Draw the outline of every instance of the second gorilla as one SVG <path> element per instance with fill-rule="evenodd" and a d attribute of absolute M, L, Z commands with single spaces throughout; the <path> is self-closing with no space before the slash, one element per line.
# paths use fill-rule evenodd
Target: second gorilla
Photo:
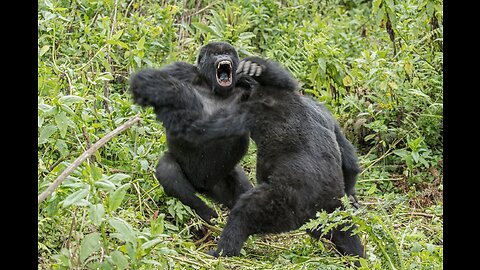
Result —
<path fill-rule="evenodd" d="M 337 122 L 324 106 L 300 95 L 297 81 L 285 70 L 276 63 L 256 57 L 248 57 L 239 64 L 239 73 L 251 75 L 260 84 L 253 91 L 248 101 L 243 104 L 255 120 L 251 130 L 251 137 L 257 145 L 257 165 L 256 172 L 257 186 L 241 195 L 231 212 L 219 240 L 217 249 L 210 253 L 215 256 L 237 256 L 243 244 L 251 234 L 279 233 L 297 229 L 315 216 L 317 212 L 323 210 L 330 212 L 342 207 L 341 198 L 347 194 L 352 202 L 356 203 L 354 187 L 359 169 L 354 148 L 341 132 Z M 336 227 L 327 235 L 342 254 L 364 256 L 364 248 L 358 236 L 352 234 L 352 227 L 346 230 Z M 322 233 L 318 231 L 310 231 L 312 236 L 317 237 Z"/>

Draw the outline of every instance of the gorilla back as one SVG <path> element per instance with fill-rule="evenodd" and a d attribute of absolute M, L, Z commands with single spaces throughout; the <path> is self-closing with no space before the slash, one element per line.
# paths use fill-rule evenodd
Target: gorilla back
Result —
<path fill-rule="evenodd" d="M 214 42 L 201 47 L 195 66 L 184 62 L 176 62 L 159 69 L 146 69 L 133 74 L 130 81 L 130 88 L 135 102 L 143 106 L 153 106 L 158 119 L 163 123 L 166 130 L 168 150 L 159 160 L 155 175 L 167 194 L 177 198 L 194 209 L 201 218 L 210 223 L 212 218 L 217 216 L 214 210 L 207 206 L 195 193 L 200 192 L 231 209 L 240 195 L 253 187 L 238 163 L 248 148 L 249 138 L 244 114 L 239 111 L 238 103 L 249 94 L 252 79 L 235 73 L 239 61 L 237 53 L 230 44 L 223 42 Z M 240 113 L 241 117 L 233 117 Z"/>
<path fill-rule="evenodd" d="M 315 217 L 317 211 L 325 210 L 331 212 L 342 206 L 340 198 L 351 191 L 349 186 L 355 184 L 355 177 L 358 171 L 354 149 L 338 130 L 338 125 L 332 116 L 324 111 L 319 104 L 299 95 L 297 82 L 288 72 L 275 63 L 256 57 L 250 57 L 243 60 L 238 67 L 239 72 L 252 75 L 259 84 L 258 89 L 254 90 L 249 100 L 245 105 L 250 111 L 255 120 L 250 135 L 257 145 L 257 186 L 242 195 L 232 210 L 220 238 L 217 249 L 212 255 L 234 256 L 239 254 L 242 245 L 249 235 L 261 233 L 281 233 L 299 228 L 310 219 Z M 343 254 L 363 256 L 364 250 L 359 237 L 351 234 L 352 228 L 345 230 L 337 227 L 327 235 Z M 318 231 L 311 231 L 312 236 L 317 237 L 322 233 Z M 344 170 L 351 174 L 354 178 L 345 178 Z"/>

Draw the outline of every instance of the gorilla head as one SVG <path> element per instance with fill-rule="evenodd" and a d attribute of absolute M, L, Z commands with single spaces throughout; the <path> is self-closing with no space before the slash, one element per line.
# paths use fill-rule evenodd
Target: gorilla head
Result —
<path fill-rule="evenodd" d="M 202 47 L 197 58 L 197 68 L 200 75 L 209 85 L 216 94 L 222 96 L 229 95 L 235 85 L 237 79 L 235 71 L 239 63 L 238 55 L 235 49 L 229 44 L 225 42 L 212 42 Z"/>

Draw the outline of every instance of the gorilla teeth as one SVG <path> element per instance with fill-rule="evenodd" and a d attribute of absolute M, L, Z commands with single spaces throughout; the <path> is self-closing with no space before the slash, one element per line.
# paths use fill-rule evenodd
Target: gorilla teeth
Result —
<path fill-rule="evenodd" d="M 216 75 L 218 84 L 221 86 L 227 86 L 231 85 L 232 81 L 232 64 L 231 62 L 227 60 L 222 60 L 224 61 L 220 61 L 217 65 L 217 70 Z"/>
<path fill-rule="evenodd" d="M 217 69 L 220 69 L 221 66 L 228 65 L 228 66 L 231 70 L 231 62 L 227 60 L 222 60 L 224 61 L 220 61 L 218 64 Z"/>

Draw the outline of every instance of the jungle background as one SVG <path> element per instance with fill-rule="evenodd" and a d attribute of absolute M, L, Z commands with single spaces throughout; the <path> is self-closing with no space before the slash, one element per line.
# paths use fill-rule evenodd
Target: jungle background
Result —
<path fill-rule="evenodd" d="M 305 232 L 305 228 L 316 226 L 330 227 L 350 217 L 358 227 L 357 231 L 366 247 L 366 258 L 360 260 L 362 269 L 443 269 L 443 2 L 436 0 L 336 0 L 314 1 L 290 0 L 219 1 L 87 0 L 38 0 L 38 195 L 46 190 L 73 161 L 104 136 L 137 115 L 142 119 L 107 142 L 77 167 L 55 191 L 38 205 L 38 269 L 351 269 L 353 258 L 339 256 L 328 240 L 314 241 Z M 195 215 L 192 210 L 174 198 L 166 196 L 154 176 L 155 167 L 159 157 L 166 148 L 164 127 L 156 120 L 152 109 L 143 109 L 132 103 L 127 82 L 131 73 L 142 68 L 160 67 L 173 61 L 194 62 L 199 49 L 205 42 L 227 40 L 238 50 L 240 57 L 257 55 L 278 61 L 293 73 L 302 85 L 302 92 L 324 102 L 337 118 L 347 136 L 357 148 L 362 170 L 357 182 L 357 193 L 362 207 L 358 210 L 349 209 L 328 214 L 323 212 L 299 230 L 276 235 L 254 235 L 247 240 L 239 257 L 214 259 L 203 252 L 215 247 L 229 212 L 206 199 L 220 215 L 215 226 L 209 226 Z M 253 141 L 241 164 L 254 184 L 256 147 Z"/>

